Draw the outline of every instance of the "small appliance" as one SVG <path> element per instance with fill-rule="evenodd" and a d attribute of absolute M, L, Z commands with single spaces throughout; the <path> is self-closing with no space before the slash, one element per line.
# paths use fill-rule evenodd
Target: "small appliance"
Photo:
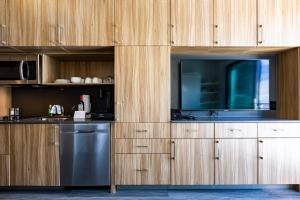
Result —
<path fill-rule="evenodd" d="M 86 94 L 80 96 L 80 104 L 78 106 L 78 110 L 81 111 L 85 111 L 86 113 L 90 113 L 91 111 L 90 95 L 84 95 Z"/>
<path fill-rule="evenodd" d="M 19 120 L 20 118 L 20 109 L 18 108 L 9 108 L 9 120 Z"/>

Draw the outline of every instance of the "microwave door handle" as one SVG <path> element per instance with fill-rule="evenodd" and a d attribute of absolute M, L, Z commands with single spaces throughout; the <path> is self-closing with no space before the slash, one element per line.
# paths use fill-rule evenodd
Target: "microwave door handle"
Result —
<path fill-rule="evenodd" d="M 29 80 L 30 76 L 30 70 L 29 65 L 27 61 L 23 62 L 26 64 L 27 73 L 26 80 Z"/>
<path fill-rule="evenodd" d="M 23 72 L 24 63 L 23 59 L 21 62 L 20 60 L 19 70 L 20 78 L 21 80 L 25 80 Z"/>

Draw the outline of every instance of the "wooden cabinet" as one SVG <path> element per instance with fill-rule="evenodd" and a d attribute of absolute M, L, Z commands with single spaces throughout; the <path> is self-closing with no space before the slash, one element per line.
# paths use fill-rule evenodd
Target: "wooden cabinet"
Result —
<path fill-rule="evenodd" d="M 300 30 L 300 1 L 296 0 L 258 0 L 258 46 L 299 46 L 300 42 L 300 36 L 299 38 Z"/>
<path fill-rule="evenodd" d="M 113 34 L 114 26 L 113 22 L 114 10 L 114 1 L 110 0 L 58 0 L 58 41 L 59 45 L 68 46 L 113 46 Z"/>
<path fill-rule="evenodd" d="M 4 155 L 9 154 L 9 125 L 7 124 L 0 124 L 0 155 Z"/>
<path fill-rule="evenodd" d="M 8 46 L 39 46 L 41 39 L 41 31 L 40 27 L 41 23 L 41 0 L 7 0 L 7 14 L 8 36 Z"/>
<path fill-rule="evenodd" d="M 300 127 L 300 123 L 291 122 L 281 123 L 275 122 L 277 123 L 259 123 L 258 126 L 258 137 L 272 138 L 281 137 L 279 138 L 293 137 L 295 138 L 300 137 L 299 133 Z"/>
<path fill-rule="evenodd" d="M 0 46 L 4 46 L 7 45 L 7 29 L 6 12 L 6 0 L 0 0 Z"/>
<path fill-rule="evenodd" d="M 42 46 L 56 46 L 58 43 L 58 34 L 57 15 L 57 11 L 58 1 L 61 2 L 58 0 L 41 0 L 40 11 L 41 9 L 39 32 L 36 34 L 40 34 L 40 36 L 37 35 L 36 37 L 40 37 L 39 45 Z"/>
<path fill-rule="evenodd" d="M 171 134 L 172 138 L 214 138 L 214 123 L 172 123 L 171 128 Z"/>
<path fill-rule="evenodd" d="M 214 0 L 214 46 L 257 46 L 257 21 L 256 0 Z"/>
<path fill-rule="evenodd" d="M 299 156 L 300 148 L 300 138 L 260 138 L 259 141 L 259 184 L 300 184 L 300 160 Z"/>
<path fill-rule="evenodd" d="M 10 165 L 9 164 L 9 155 L 0 155 L 0 186 L 8 186 L 10 185 L 9 172 Z"/>
<path fill-rule="evenodd" d="M 158 185 L 170 184 L 170 154 L 115 154 L 116 162 L 115 160 L 116 165 L 115 169 L 116 185 L 149 185 L 160 184 Z"/>
<path fill-rule="evenodd" d="M 215 126 L 215 138 L 257 138 L 257 123 L 216 123 Z"/>
<path fill-rule="evenodd" d="M 13 124 L 11 126 L 10 143 L 11 141 L 10 150 L 10 155 L 11 159 L 10 164 L 10 169 L 11 185 L 18 186 L 59 186 L 60 182 L 59 157 L 59 131 L 57 125 L 43 124 Z"/>
<path fill-rule="evenodd" d="M 215 144 L 215 154 L 216 159 L 215 162 L 215 184 L 257 184 L 257 139 L 216 139 Z"/>
<path fill-rule="evenodd" d="M 213 0 L 171 0 L 171 26 L 172 46 L 213 46 Z"/>
<path fill-rule="evenodd" d="M 164 154 L 170 154 L 170 139 L 115 139 L 115 153 L 151 153 L 155 154 L 159 153 Z"/>
<path fill-rule="evenodd" d="M 172 139 L 171 170 L 172 175 L 171 182 L 174 185 L 191 185 L 210 184 L 214 184 L 214 139 Z"/>
<path fill-rule="evenodd" d="M 166 45 L 170 44 L 169 32 L 170 28 L 169 24 L 170 12 L 170 0 L 115 0 L 116 7 L 115 16 L 115 35 L 116 43 L 122 45 Z"/>
<path fill-rule="evenodd" d="M 115 48 L 115 95 L 116 103 L 115 110 L 117 122 L 170 122 L 170 48 L 166 46 L 123 46 Z"/>

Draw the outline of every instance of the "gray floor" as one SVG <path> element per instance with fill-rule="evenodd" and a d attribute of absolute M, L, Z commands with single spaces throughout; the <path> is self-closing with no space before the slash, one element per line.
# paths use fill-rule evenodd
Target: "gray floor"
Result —
<path fill-rule="evenodd" d="M 22 190 L 14 191 L 0 191 L 0 199 L 15 200 L 23 200 L 27 199 L 34 200 L 76 200 L 80 199 L 93 200 L 102 200 L 106 199 L 111 200 L 129 200 L 133 199 L 140 200 L 177 200 L 181 199 L 188 200 L 211 200 L 209 199 L 218 200 L 251 200 L 255 199 L 264 200 L 275 200 L 282 199 L 286 200 L 293 199 L 300 199 L 300 193 L 292 190 L 286 189 L 238 189 L 240 190 L 232 189 L 218 189 L 214 190 L 210 189 L 198 190 L 169 190 L 165 189 L 155 190 L 150 190 L 148 189 L 144 190 L 120 189 L 116 194 L 112 194 L 108 193 L 108 190 L 96 190 L 60 190 L 50 191 L 52 190 L 45 191 L 41 190 L 37 191 L 20 191 Z"/>

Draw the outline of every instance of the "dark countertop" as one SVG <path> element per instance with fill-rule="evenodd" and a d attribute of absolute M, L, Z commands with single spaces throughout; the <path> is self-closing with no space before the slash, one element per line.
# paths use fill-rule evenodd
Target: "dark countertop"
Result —
<path fill-rule="evenodd" d="M 41 117 L 35 117 L 31 118 L 26 118 L 18 120 L 1 120 L 0 118 L 0 124 L 68 124 L 93 123 L 111 123 L 115 121 L 113 120 L 95 120 L 91 119 L 75 120 L 73 118 L 63 119 L 44 118 Z"/>
<path fill-rule="evenodd" d="M 225 117 L 221 118 L 203 117 L 198 117 L 200 118 L 192 119 L 188 119 L 172 120 L 171 123 L 203 123 L 207 122 L 218 123 L 226 123 L 224 122 L 232 123 L 236 122 L 241 123 L 252 123 L 250 122 L 257 123 L 274 122 L 288 122 L 295 123 L 300 122 L 300 120 L 293 120 L 277 118 L 245 118 L 241 117 L 239 118 L 237 117 L 233 118 Z"/>

